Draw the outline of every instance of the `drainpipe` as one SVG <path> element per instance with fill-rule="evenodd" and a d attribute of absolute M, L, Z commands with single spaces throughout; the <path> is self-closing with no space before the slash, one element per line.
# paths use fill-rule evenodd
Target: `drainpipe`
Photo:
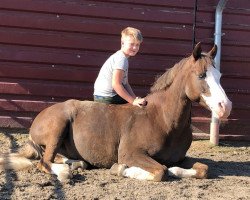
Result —
<path fill-rule="evenodd" d="M 193 31 L 192 46 L 192 51 L 194 49 L 196 41 L 195 42 L 196 36 L 196 23 L 197 19 L 196 21 L 197 17 L 197 1 L 199 0 L 195 0 L 194 11 L 194 17 L 193 21 L 194 19 L 193 27 Z"/>
<path fill-rule="evenodd" d="M 215 60 L 215 67 L 220 71 L 221 52 L 221 48 L 222 26 L 222 13 L 228 0 L 220 0 L 216 8 L 215 19 L 215 28 L 214 39 L 215 43 L 217 46 L 218 47 L 216 56 L 214 60 Z M 216 117 L 215 117 L 214 113 L 212 113 L 212 117 L 210 125 L 210 142 L 214 145 L 218 145 L 219 143 L 219 126 L 220 122 L 218 118 Z"/>

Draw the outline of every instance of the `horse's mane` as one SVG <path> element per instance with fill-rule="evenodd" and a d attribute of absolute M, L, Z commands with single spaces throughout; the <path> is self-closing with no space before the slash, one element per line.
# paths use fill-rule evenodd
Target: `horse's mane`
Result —
<path fill-rule="evenodd" d="M 165 90 L 171 85 L 174 79 L 177 74 L 181 69 L 182 67 L 186 62 L 188 58 L 184 58 L 179 62 L 175 64 L 172 68 L 168 69 L 165 73 L 160 76 L 156 77 L 156 80 L 153 85 L 150 89 L 151 92 L 153 93 L 158 91 Z"/>

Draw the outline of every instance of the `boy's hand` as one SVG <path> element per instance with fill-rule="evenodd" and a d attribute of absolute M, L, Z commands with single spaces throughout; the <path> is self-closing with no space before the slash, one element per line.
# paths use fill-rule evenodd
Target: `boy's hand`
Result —
<path fill-rule="evenodd" d="M 144 98 L 136 97 L 133 102 L 133 105 L 137 106 L 142 107 L 147 105 L 147 102 Z"/>

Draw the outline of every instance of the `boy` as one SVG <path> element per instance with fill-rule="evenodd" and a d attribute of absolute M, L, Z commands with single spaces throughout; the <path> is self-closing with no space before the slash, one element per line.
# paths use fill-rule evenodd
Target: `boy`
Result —
<path fill-rule="evenodd" d="M 128 81 L 128 66 L 129 68 L 128 58 L 131 56 L 135 56 L 139 50 L 140 44 L 142 43 L 143 39 L 141 32 L 137 29 L 130 27 L 126 27 L 121 33 L 121 49 L 109 57 L 103 65 L 99 73 L 94 85 L 94 101 L 102 102 L 106 103 L 115 104 L 120 104 L 129 103 L 133 105 L 141 107 L 146 105 L 146 100 L 143 98 L 136 97 Z"/>

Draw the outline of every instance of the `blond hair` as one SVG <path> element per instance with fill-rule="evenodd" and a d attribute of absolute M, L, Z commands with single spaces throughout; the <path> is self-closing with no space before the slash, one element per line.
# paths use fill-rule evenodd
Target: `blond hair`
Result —
<path fill-rule="evenodd" d="M 137 28 L 128 27 L 124 29 L 123 29 L 121 33 L 121 39 L 122 39 L 127 36 L 129 36 L 141 42 L 143 41 L 143 37 L 140 30 L 136 29 Z"/>

